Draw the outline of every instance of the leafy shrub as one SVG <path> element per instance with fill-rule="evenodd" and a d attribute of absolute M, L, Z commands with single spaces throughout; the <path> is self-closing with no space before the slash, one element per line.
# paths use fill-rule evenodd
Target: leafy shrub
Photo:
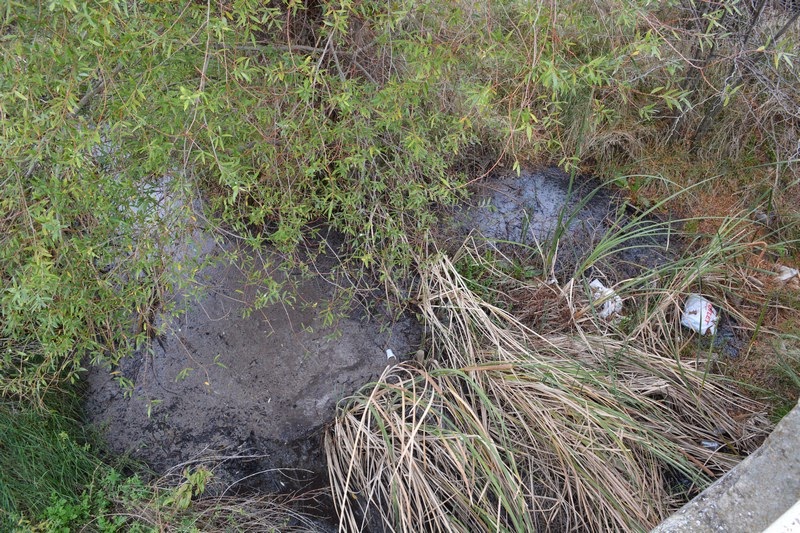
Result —
<path fill-rule="evenodd" d="M 651 2 L 593 3 L 565 2 L 555 6 L 509 0 L 492 4 L 378 1 L 193 3 L 53 0 L 45 7 L 20 3 L 2 13 L 5 34 L 0 87 L 5 185 L 2 192 L 2 277 L 7 287 L 0 302 L 6 346 L 2 369 L 5 394 L 37 396 L 54 380 L 73 378 L 84 355 L 113 360 L 134 345 L 141 330 L 128 327 L 133 311 L 145 325 L 175 265 L 165 244 L 187 229 L 189 217 L 169 223 L 157 189 L 164 184 L 189 207 L 199 186 L 217 220 L 259 243 L 267 239 L 289 255 L 319 228 L 318 221 L 344 235 L 343 260 L 351 271 L 371 274 L 391 286 L 411 269 L 412 245 L 434 223 L 436 208 L 461 198 L 465 184 L 500 161 L 555 160 L 569 166 L 594 156 L 634 155 L 659 110 L 683 107 L 686 95 L 671 82 L 676 59 L 661 60 L 666 39 L 645 26 L 655 9 Z"/>

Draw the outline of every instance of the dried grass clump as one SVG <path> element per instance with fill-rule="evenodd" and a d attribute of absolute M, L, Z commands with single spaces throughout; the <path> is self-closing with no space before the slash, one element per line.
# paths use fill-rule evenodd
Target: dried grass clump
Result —
<path fill-rule="evenodd" d="M 272 495 L 268 496 L 207 498 L 194 503 L 189 511 L 185 513 L 182 521 L 176 521 L 175 526 L 165 530 L 183 530 L 184 524 L 188 522 L 198 531 L 235 531 L 241 533 L 258 533 L 274 531 L 284 533 L 304 533 L 321 529 L 310 517 L 294 509 L 297 504 L 297 497 L 284 497 Z M 159 524 L 158 518 L 154 516 L 153 527 Z"/>
<path fill-rule="evenodd" d="M 369 521 L 381 520 L 390 531 L 590 531 L 635 530 L 655 526 L 687 493 L 697 490 L 738 462 L 738 454 L 754 450 L 754 434 L 729 413 L 754 414 L 759 408 L 723 382 L 702 371 L 702 362 L 686 363 L 622 341 L 580 331 L 575 335 L 538 335 L 508 313 L 475 295 L 449 259 L 439 255 L 422 266 L 418 301 L 431 334 L 433 363 L 426 370 L 406 363 L 386 372 L 373 388 L 362 391 L 343 406 L 326 440 L 333 496 L 344 531 L 361 531 Z M 724 445 L 715 451 L 703 445 L 704 440 Z"/>
<path fill-rule="evenodd" d="M 213 471 L 226 460 L 248 458 L 244 456 L 219 457 L 207 456 L 177 466 L 151 483 L 143 484 L 135 478 L 126 488 L 109 495 L 110 508 L 103 515 L 94 517 L 100 523 L 114 523 L 134 531 L 147 530 L 164 532 L 181 531 L 220 531 L 244 533 L 278 532 L 285 533 L 301 533 L 321 530 L 320 524 L 312 515 L 323 516 L 322 503 L 328 496 L 328 489 L 316 489 L 292 493 L 255 494 L 251 491 L 235 492 L 233 484 L 224 489 L 213 477 Z"/>

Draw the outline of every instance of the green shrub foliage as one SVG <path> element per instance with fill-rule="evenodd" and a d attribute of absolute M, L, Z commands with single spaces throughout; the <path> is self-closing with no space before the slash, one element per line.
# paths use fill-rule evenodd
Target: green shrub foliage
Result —
<path fill-rule="evenodd" d="M 181 266 L 168 246 L 197 222 L 192 201 L 201 196 L 205 201 L 206 216 L 258 244 L 268 241 L 290 256 L 301 243 L 319 243 L 314 231 L 329 227 L 345 238 L 344 266 L 389 284 L 412 269 L 410 248 L 435 220 L 436 208 L 462 198 L 466 184 L 503 162 L 518 169 L 527 161 L 554 162 L 571 169 L 589 158 L 635 160 L 649 144 L 665 139 L 677 119 L 705 130 L 696 100 L 708 101 L 707 89 L 694 85 L 696 63 L 686 66 L 691 50 L 706 59 L 708 76 L 716 72 L 704 50 L 733 33 L 714 14 L 692 8 L 694 3 L 631 1 L 541 3 L 517 0 L 440 2 L 356 0 L 322 1 L 215 0 L 187 2 L 152 0 L 53 0 L 29 2 L 11 0 L 0 9 L 0 142 L 3 148 L 0 199 L 0 317 L 2 394 L 36 398 L 52 384 L 73 378 L 88 354 L 95 360 L 113 360 L 136 346 L 152 328 L 151 315 Z M 782 39 L 766 48 L 780 73 L 793 59 Z M 773 123 L 776 137 L 795 124 L 785 117 Z M 735 88 L 723 87 L 727 104 Z M 181 206 L 182 216 L 165 203 Z"/>

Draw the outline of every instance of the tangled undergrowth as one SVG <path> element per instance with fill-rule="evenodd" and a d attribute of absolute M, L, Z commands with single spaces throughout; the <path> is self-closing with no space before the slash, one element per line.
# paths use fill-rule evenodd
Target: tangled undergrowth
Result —
<path fill-rule="evenodd" d="M 379 516 L 400 529 L 564 528 L 632 528 L 654 524 L 680 499 L 732 465 L 736 454 L 750 452 L 765 428 L 743 426 L 741 416 L 761 410 L 716 372 L 720 370 L 780 393 L 780 401 L 761 390 L 746 389 L 750 396 L 785 402 L 798 388 L 796 295 L 773 281 L 776 264 L 796 265 L 800 111 L 797 8 L 794 2 L 727 0 L 721 2 L 628 0 L 537 2 L 524 1 L 224 0 L 177 2 L 126 0 L 52 0 L 44 2 L 7 2 L 0 10 L 0 279 L 0 398 L 46 417 L 53 390 L 73 391 L 88 362 L 110 364 L 148 342 L 165 293 L 196 269 L 166 254 L 173 240 L 194 230 L 192 201 L 206 199 L 211 223 L 258 246 L 274 246 L 289 257 L 287 268 L 308 267 L 298 250 L 325 246 L 319 227 L 344 234 L 341 267 L 354 282 L 349 294 L 373 295 L 381 288 L 393 303 L 415 300 L 431 332 L 427 366 L 403 365 L 343 410 L 328 442 L 334 497 L 347 528 Z M 440 207 L 463 200 L 470 184 L 500 169 L 541 163 L 595 172 L 622 191 L 632 208 L 648 214 L 663 206 L 685 219 L 683 259 L 633 279 L 605 279 L 627 302 L 626 317 L 615 324 L 599 320 L 587 296 L 586 277 L 605 274 L 602 260 L 629 237 L 613 234 L 557 285 L 513 275 L 467 250 L 451 260 L 424 247 Z M 714 348 L 679 333 L 680 305 L 688 292 L 702 291 L 726 314 L 745 340 L 739 364 L 714 361 Z M 15 507 L 25 494 L 20 484 L 0 502 L 22 523 L 44 521 L 42 505 Z M 148 498 L 140 513 L 152 527 L 179 528 Z M 473 262 L 491 274 L 490 295 L 480 291 L 486 280 L 464 280 L 459 261 Z M 84 504 L 59 483 L 41 489 L 66 498 L 65 511 Z M 547 273 L 560 243 L 554 237 L 537 269 Z M 185 208 L 179 220 L 164 214 L 173 197 Z M 265 282 L 263 300 L 280 300 L 280 288 Z M 89 488 L 83 459 L 72 479 Z M 697 443 L 705 439 L 725 446 L 714 454 Z M 46 439 L 58 443 L 56 426 L 46 426 Z M 71 524 L 91 519 L 64 511 Z M 419 276 L 416 295 L 407 290 L 408 280 Z M 201 515 L 215 504 L 195 503 Z"/>
<path fill-rule="evenodd" d="M 428 365 L 404 364 L 386 373 L 374 388 L 369 387 L 350 401 L 339 415 L 326 441 L 335 500 L 347 530 L 360 530 L 378 515 L 397 531 L 429 530 L 438 531 L 635 530 L 654 526 L 689 494 L 693 494 L 756 448 L 769 428 L 761 416 L 762 406 L 746 398 L 730 383 L 709 371 L 707 359 L 684 360 L 658 350 L 637 337 L 612 337 L 580 322 L 573 333 L 537 334 L 508 313 L 475 293 L 446 255 L 435 255 L 422 263 L 419 302 L 431 335 Z"/>

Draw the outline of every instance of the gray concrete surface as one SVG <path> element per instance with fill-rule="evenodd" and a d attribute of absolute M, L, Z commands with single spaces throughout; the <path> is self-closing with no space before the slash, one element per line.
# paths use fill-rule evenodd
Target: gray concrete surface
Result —
<path fill-rule="evenodd" d="M 798 439 L 800 432 L 800 406 L 796 406 L 789 414 L 784 417 L 761 447 L 728 473 L 653 530 L 653 533 L 703 533 L 707 532 L 724 533 L 751 533 L 763 531 L 778 519 L 800 499 L 800 443 Z"/>

